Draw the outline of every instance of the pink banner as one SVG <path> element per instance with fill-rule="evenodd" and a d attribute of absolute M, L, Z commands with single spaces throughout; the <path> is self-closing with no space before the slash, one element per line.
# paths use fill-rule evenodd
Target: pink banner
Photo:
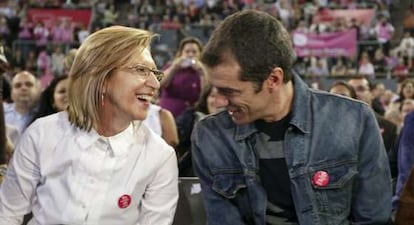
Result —
<path fill-rule="evenodd" d="M 27 11 L 29 21 L 35 23 L 39 21 L 42 21 L 47 25 L 53 22 L 53 21 L 62 20 L 68 20 L 73 23 L 81 23 L 86 27 L 88 27 L 90 19 L 91 19 L 91 10 L 89 9 L 52 9 L 36 8 L 32 8 Z"/>
<path fill-rule="evenodd" d="M 371 23 L 375 15 L 375 13 L 374 9 L 348 9 L 341 10 L 343 9 L 337 10 L 323 9 L 314 15 L 312 23 L 320 23 L 329 22 L 335 19 L 340 18 L 344 18 L 348 23 L 354 17 L 357 21 L 365 26 L 370 26 Z"/>
<path fill-rule="evenodd" d="M 356 56 L 357 52 L 357 46 L 356 29 L 352 29 L 342 32 L 324 33 L 320 34 L 310 33 L 293 32 L 292 34 L 294 47 L 296 52 L 297 56 L 301 57 L 308 56 L 337 56 L 342 55 L 350 57 Z"/>

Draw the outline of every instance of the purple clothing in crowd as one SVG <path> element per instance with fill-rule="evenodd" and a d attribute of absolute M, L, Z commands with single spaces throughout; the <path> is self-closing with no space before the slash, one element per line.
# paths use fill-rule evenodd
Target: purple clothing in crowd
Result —
<path fill-rule="evenodd" d="M 398 177 L 395 196 L 393 198 L 393 209 L 395 210 L 398 206 L 400 195 L 402 191 L 406 181 L 410 173 L 411 169 L 414 165 L 414 112 L 411 112 L 405 117 L 403 130 L 402 131 L 398 151 Z"/>
<path fill-rule="evenodd" d="M 162 108 L 169 110 L 173 115 L 176 119 L 187 107 L 192 106 L 198 99 L 201 89 L 201 78 L 198 72 L 192 68 L 182 68 L 174 73 L 172 78 L 170 82 L 167 86 L 161 88 L 161 94 L 159 104 Z"/>

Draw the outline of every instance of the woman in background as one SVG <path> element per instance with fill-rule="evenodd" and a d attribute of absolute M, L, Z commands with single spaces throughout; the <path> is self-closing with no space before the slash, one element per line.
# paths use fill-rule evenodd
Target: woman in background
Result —
<path fill-rule="evenodd" d="M 38 110 L 29 125 L 37 119 L 41 117 L 47 116 L 52 114 L 58 112 L 65 110 L 68 104 L 67 94 L 68 78 L 66 75 L 55 77 L 42 93 L 39 102 Z"/>
<path fill-rule="evenodd" d="M 181 41 L 175 58 L 171 64 L 167 68 L 164 72 L 166 77 L 161 82 L 161 94 L 159 102 L 160 106 L 170 111 L 176 119 L 186 108 L 193 106 L 198 99 L 206 73 L 205 69 L 199 59 L 202 51 L 202 43 L 197 39 L 193 37 L 187 37 Z"/>
<path fill-rule="evenodd" d="M 195 176 L 192 168 L 191 149 L 191 140 L 190 140 L 192 131 L 196 123 L 207 115 L 217 113 L 221 110 L 222 107 L 226 105 L 223 98 L 219 94 L 216 88 L 211 85 L 210 83 L 206 82 L 202 89 L 199 99 L 194 107 L 190 107 L 185 110 L 176 120 L 177 128 L 180 142 L 176 149 L 177 153 L 179 156 L 179 177 L 188 177 Z"/>
<path fill-rule="evenodd" d="M 145 124 L 150 128 L 157 134 L 161 136 L 171 147 L 176 147 L 179 142 L 175 120 L 171 112 L 155 104 L 151 104 L 149 108 L 148 114 L 146 118 L 143 122 Z"/>

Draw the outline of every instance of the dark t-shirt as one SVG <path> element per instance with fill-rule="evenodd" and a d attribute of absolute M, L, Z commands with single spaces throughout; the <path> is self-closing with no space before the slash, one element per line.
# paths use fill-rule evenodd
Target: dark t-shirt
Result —
<path fill-rule="evenodd" d="M 259 135 L 255 147 L 256 154 L 258 154 L 260 175 L 261 182 L 267 194 L 268 200 L 266 215 L 266 223 L 269 225 L 279 224 L 278 225 L 298 224 L 290 187 L 290 179 L 284 153 L 284 136 L 285 132 L 289 126 L 290 117 L 289 115 L 279 121 L 270 123 L 262 121 L 256 121 L 255 125 L 259 131 Z"/>

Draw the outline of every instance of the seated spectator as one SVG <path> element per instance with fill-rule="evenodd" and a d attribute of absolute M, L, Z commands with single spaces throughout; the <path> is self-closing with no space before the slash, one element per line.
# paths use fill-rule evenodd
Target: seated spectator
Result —
<path fill-rule="evenodd" d="M 195 176 L 192 166 L 191 151 L 191 141 L 190 139 L 193 128 L 197 122 L 203 118 L 207 115 L 216 113 L 220 111 L 225 104 L 215 88 L 210 84 L 206 83 L 203 87 L 199 98 L 197 102 L 194 107 L 190 107 L 185 110 L 176 120 L 177 126 L 180 142 L 176 149 L 177 153 L 179 157 L 179 176 L 182 177 Z"/>
<path fill-rule="evenodd" d="M 403 80 L 403 79 L 407 78 L 409 72 L 409 68 L 405 63 L 405 61 L 403 57 L 399 57 L 398 60 L 398 64 L 392 68 L 392 76 L 399 79 L 399 80 Z"/>
<path fill-rule="evenodd" d="M 402 81 L 399 93 L 398 99 L 395 100 L 392 104 L 397 108 L 400 110 L 401 110 L 402 102 L 406 99 L 414 99 L 414 80 L 412 79 L 406 79 Z"/>
<path fill-rule="evenodd" d="M 150 128 L 157 134 L 161 136 L 170 146 L 175 147 L 179 142 L 175 120 L 175 119 L 170 111 L 166 110 L 155 104 L 151 104 L 147 116 L 143 122 L 145 124 Z"/>
<path fill-rule="evenodd" d="M 411 35 L 409 31 L 405 31 L 407 32 L 404 32 L 404 35 L 400 42 L 400 43 L 397 48 L 394 49 L 402 56 L 405 56 L 409 58 L 413 58 L 414 56 L 414 39 Z"/>
<path fill-rule="evenodd" d="M 20 22 L 19 27 L 19 29 L 18 38 L 22 40 L 29 40 L 33 38 L 33 35 L 32 30 L 33 26 L 28 20 L 26 17 L 23 17 Z"/>
<path fill-rule="evenodd" d="M 372 63 L 374 67 L 375 74 L 376 76 L 381 75 L 385 76 L 384 75 L 388 72 L 387 62 L 383 51 L 382 48 L 377 48 L 375 51 L 374 56 L 374 60 L 373 58 Z"/>
<path fill-rule="evenodd" d="M 361 55 L 357 72 L 358 72 L 359 75 L 364 75 L 373 78 L 375 74 L 375 72 L 374 67 L 367 52 L 363 51 Z"/>
<path fill-rule="evenodd" d="M 31 73 L 27 71 L 23 71 L 18 73 L 13 77 L 11 95 L 13 102 L 9 104 L 5 103 L 4 108 L 4 112 L 6 124 L 14 126 L 18 129 L 19 133 L 22 133 L 26 128 L 30 121 L 32 120 L 36 110 L 35 108 L 38 102 L 40 93 L 40 84 L 38 79 Z"/>
<path fill-rule="evenodd" d="M 347 67 L 344 63 L 342 59 L 343 58 L 339 58 L 335 61 L 337 62 L 332 66 L 331 71 L 331 76 L 343 76 L 347 74 Z"/>
<path fill-rule="evenodd" d="M 329 71 L 325 63 L 323 62 L 327 59 L 323 58 L 319 58 L 315 61 L 317 62 L 309 68 L 308 67 L 307 74 L 307 75 L 312 76 L 318 76 L 316 77 L 323 76 L 329 76 Z"/>
<path fill-rule="evenodd" d="M 356 99 L 357 97 L 355 90 L 352 86 L 347 83 L 343 81 L 339 81 L 337 82 L 336 82 L 327 90 L 331 93 L 337 94 Z"/>
<path fill-rule="evenodd" d="M 42 93 L 39 101 L 39 105 L 37 111 L 33 117 L 29 124 L 35 121 L 36 119 L 56 113 L 65 110 L 68 104 L 67 93 L 68 77 L 64 75 L 65 76 L 59 76 L 53 79 L 51 83 L 46 87 Z"/>
<path fill-rule="evenodd" d="M 51 69 L 54 76 L 59 76 L 63 75 L 64 63 L 65 54 L 63 53 L 62 48 L 62 47 L 58 45 L 54 47 L 54 51 L 51 56 Z"/>

